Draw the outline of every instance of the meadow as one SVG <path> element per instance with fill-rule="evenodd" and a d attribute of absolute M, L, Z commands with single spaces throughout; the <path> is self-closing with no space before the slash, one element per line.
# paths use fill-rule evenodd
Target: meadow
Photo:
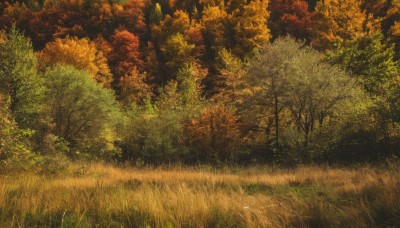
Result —
<path fill-rule="evenodd" d="M 363 227 L 400 226 L 400 171 L 398 163 L 390 162 L 380 166 L 363 166 L 348 168 L 336 168 L 325 166 L 307 166 L 290 169 L 277 168 L 265 166 L 256 166 L 249 168 L 223 168 L 215 169 L 208 167 L 184 168 L 179 166 L 159 168 L 120 168 L 103 164 L 77 165 L 70 165 L 63 174 L 53 175 L 19 173 L 0 176 L 0 227 Z"/>

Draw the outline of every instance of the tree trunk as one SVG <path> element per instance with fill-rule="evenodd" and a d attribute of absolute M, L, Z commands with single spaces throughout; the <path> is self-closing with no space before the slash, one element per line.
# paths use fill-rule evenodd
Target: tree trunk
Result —
<path fill-rule="evenodd" d="M 274 112 L 275 118 L 275 132 L 276 140 L 275 138 L 276 142 L 276 149 L 278 152 L 280 147 L 279 144 L 279 114 L 278 99 L 276 95 L 275 95 L 274 99 L 275 103 L 275 107 L 273 108 L 275 108 Z"/>

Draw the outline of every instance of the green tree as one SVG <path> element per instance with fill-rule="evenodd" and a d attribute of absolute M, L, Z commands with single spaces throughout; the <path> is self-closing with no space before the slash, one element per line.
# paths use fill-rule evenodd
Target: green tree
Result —
<path fill-rule="evenodd" d="M 290 62 L 287 94 L 282 101 L 284 105 L 290 113 L 295 127 L 302 137 L 298 139 L 300 149 L 303 151 L 302 158 L 306 159 L 310 157 L 309 148 L 312 143 L 320 147 L 336 137 L 332 130 L 341 125 L 352 115 L 357 112 L 361 102 L 366 102 L 363 92 L 357 81 L 340 68 L 333 66 L 328 63 L 323 62 L 323 56 L 313 49 L 306 47 L 301 49 L 299 44 L 298 54 Z M 320 139 L 325 137 L 326 142 L 319 142 Z M 326 138 L 324 134 L 328 134 L 330 138 Z"/>
<path fill-rule="evenodd" d="M 266 114 L 266 128 L 267 137 L 271 130 L 270 110 L 265 110 L 265 108 L 269 109 L 272 107 L 275 137 L 275 149 L 279 151 L 280 139 L 280 114 L 283 109 L 283 100 L 287 93 L 288 78 L 290 73 L 290 62 L 298 53 L 300 46 L 296 41 L 288 37 L 278 39 L 272 44 L 267 46 L 256 53 L 250 61 L 250 64 L 248 70 L 248 75 L 246 79 L 248 83 L 252 88 L 254 95 L 253 94 L 252 104 L 264 107 Z"/>
<path fill-rule="evenodd" d="M 345 42 L 332 51 L 328 52 L 328 61 L 334 64 L 339 64 L 345 69 L 360 77 L 366 90 L 372 94 L 382 94 L 385 86 L 386 85 L 396 79 L 399 73 L 399 63 L 394 59 L 395 53 L 394 46 L 387 43 L 382 33 L 375 33 L 373 35 L 359 38 L 354 40 Z"/>
<path fill-rule="evenodd" d="M 183 136 L 182 119 L 184 115 L 184 110 L 181 101 L 181 96 L 178 91 L 178 84 L 174 81 L 170 81 L 164 88 L 160 90 L 160 96 L 153 104 L 148 100 L 144 106 L 133 106 L 127 113 L 127 118 L 122 135 L 122 139 L 123 157 L 128 160 L 135 161 L 141 161 L 155 163 L 159 164 L 169 162 L 175 162 L 183 159 L 187 150 L 183 147 L 182 140 Z"/>
<path fill-rule="evenodd" d="M 9 33 L 4 35 L 4 39 L 0 43 L 0 92 L 7 96 L 10 101 L 10 109 L 18 125 L 23 129 L 37 129 L 38 120 L 38 116 L 40 112 L 43 92 L 43 83 L 37 72 L 37 60 L 32 47 L 30 40 L 25 38 L 14 26 Z"/>
<path fill-rule="evenodd" d="M 88 72 L 76 69 L 71 66 L 56 65 L 55 67 L 50 69 L 45 73 L 47 105 L 46 112 L 53 121 L 55 125 L 53 131 L 55 135 L 65 140 L 70 144 L 73 151 L 78 152 L 93 153 L 92 156 L 107 156 L 107 152 L 114 151 L 115 129 L 116 119 L 119 115 L 115 96 L 112 91 L 104 88 L 89 77 Z"/>
<path fill-rule="evenodd" d="M 188 43 L 184 38 L 182 34 L 178 33 L 171 36 L 167 39 L 165 43 L 161 48 L 161 50 L 166 60 L 166 66 L 169 77 L 176 78 L 176 73 L 186 64 L 194 61 L 192 54 L 191 56 L 192 51 L 196 46 Z"/>
<path fill-rule="evenodd" d="M 235 56 L 230 52 L 223 48 L 218 54 L 217 61 L 217 67 L 219 72 L 215 79 L 213 83 L 214 92 L 217 93 L 212 97 L 217 101 L 219 101 L 236 107 L 243 104 L 244 90 L 245 85 L 244 80 L 246 72 L 245 65 L 239 58 Z"/>
<path fill-rule="evenodd" d="M 252 88 L 254 94 L 251 100 L 258 106 L 264 106 L 263 113 L 273 113 L 275 128 L 275 138 L 276 148 L 280 148 L 282 144 L 303 152 L 300 157 L 304 159 L 308 157 L 310 145 L 314 146 L 329 143 L 329 138 L 325 137 L 328 132 L 332 133 L 333 129 L 345 122 L 349 116 L 356 112 L 355 107 L 359 107 L 360 101 L 364 98 L 363 93 L 356 81 L 338 67 L 325 63 L 322 55 L 316 51 L 297 42 L 290 38 L 280 38 L 274 43 L 259 51 L 251 61 L 248 73 L 248 81 Z M 282 119 L 282 114 L 285 114 L 284 126 Z"/>
<path fill-rule="evenodd" d="M 0 168 L 0 173 L 5 168 L 15 168 L 19 166 L 18 168 L 23 168 L 25 164 L 24 160 L 26 161 L 30 156 L 32 154 L 27 139 L 27 134 L 29 137 L 29 131 L 20 130 L 13 118 L 8 106 L 5 96 L 0 93 Z"/>
<path fill-rule="evenodd" d="M 185 64 L 178 72 L 177 77 L 178 87 L 178 91 L 181 95 L 182 105 L 189 107 L 194 107 L 201 102 L 201 81 L 207 74 L 207 70 L 203 68 L 197 64 L 192 63 L 190 64 Z"/>

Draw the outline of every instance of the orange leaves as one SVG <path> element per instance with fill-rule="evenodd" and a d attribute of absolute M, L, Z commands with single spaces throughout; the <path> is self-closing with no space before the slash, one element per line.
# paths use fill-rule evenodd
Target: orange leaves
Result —
<path fill-rule="evenodd" d="M 143 73 L 139 73 L 136 67 L 134 67 L 131 71 L 121 78 L 120 81 L 119 86 L 121 90 L 121 96 L 122 100 L 129 104 L 130 103 L 132 102 L 138 104 L 142 104 L 144 103 L 146 99 L 151 98 L 152 95 L 150 86 L 146 83 L 146 77 L 147 75 Z"/>
<path fill-rule="evenodd" d="M 205 152 L 211 153 L 209 156 L 215 156 L 217 160 L 223 158 L 233 160 L 233 150 L 238 143 L 239 143 L 240 135 L 239 129 L 237 123 L 238 119 L 235 115 L 233 111 L 221 105 L 207 108 L 203 111 L 199 117 L 192 119 L 190 123 L 185 126 L 186 135 L 189 145 L 193 146 Z"/>
<path fill-rule="evenodd" d="M 97 49 L 95 43 L 91 42 L 87 39 L 79 39 L 75 37 L 71 38 L 67 37 L 68 38 L 62 39 L 57 38 L 54 42 L 47 43 L 45 48 L 40 52 L 38 54 L 41 69 L 52 66 L 58 63 L 61 63 L 74 66 L 75 68 L 85 70 L 89 72 L 97 82 L 101 83 L 104 87 L 109 87 L 112 80 L 112 76 L 109 68 L 107 64 L 107 59 L 104 57 L 102 52 Z"/>
<path fill-rule="evenodd" d="M 375 20 L 370 18 L 369 18 L 365 11 L 361 9 L 361 0 L 327 0 L 318 3 L 315 16 L 313 17 L 314 25 L 314 35 L 312 43 L 314 47 L 321 49 L 325 49 L 330 47 L 337 42 L 342 42 L 346 40 L 351 40 L 375 31 L 378 28 L 374 27 L 377 23 L 369 20 Z"/>
<path fill-rule="evenodd" d="M 392 35 L 399 37 L 400 37 L 400 21 L 399 21 L 395 22 L 395 24 L 391 27 L 391 31 Z"/>
<path fill-rule="evenodd" d="M 274 37 L 276 37 L 288 34 L 300 39 L 309 39 L 311 30 L 311 20 L 312 14 L 309 10 L 309 4 L 304 0 L 272 0 L 269 5 L 269 9 L 271 13 L 271 18 L 269 22 L 269 26 L 272 31 Z"/>
<path fill-rule="evenodd" d="M 132 71 L 135 67 L 142 68 L 143 62 L 140 57 L 139 46 L 139 38 L 135 35 L 131 33 L 126 30 L 121 31 L 116 31 L 112 37 L 112 41 L 111 46 L 112 46 L 112 50 L 110 54 L 110 65 L 112 66 L 113 72 L 116 77 L 120 77 L 126 73 Z"/>
<path fill-rule="evenodd" d="M 244 56 L 255 48 L 258 48 L 270 40 L 270 31 L 267 26 L 267 22 L 270 15 L 267 9 L 268 5 L 268 0 L 255 0 L 246 5 L 243 5 L 241 9 L 235 11 L 234 16 L 235 25 L 234 29 L 235 33 L 235 45 L 236 53 L 241 56 Z"/>

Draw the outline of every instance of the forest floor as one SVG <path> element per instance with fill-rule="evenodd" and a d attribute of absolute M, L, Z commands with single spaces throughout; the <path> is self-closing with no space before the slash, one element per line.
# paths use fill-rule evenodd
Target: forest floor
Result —
<path fill-rule="evenodd" d="M 348 168 L 336 168 L 312 166 L 306 166 L 288 170 L 263 166 L 244 168 L 213 169 L 209 167 L 187 168 L 119 168 L 101 164 L 79 165 L 70 165 L 65 173 L 54 176 L 34 174 L 9 174 L 0 176 L 0 227 L 377 227 L 400 227 L 400 166 L 396 163 L 388 163 L 384 166 L 363 166 Z"/>

